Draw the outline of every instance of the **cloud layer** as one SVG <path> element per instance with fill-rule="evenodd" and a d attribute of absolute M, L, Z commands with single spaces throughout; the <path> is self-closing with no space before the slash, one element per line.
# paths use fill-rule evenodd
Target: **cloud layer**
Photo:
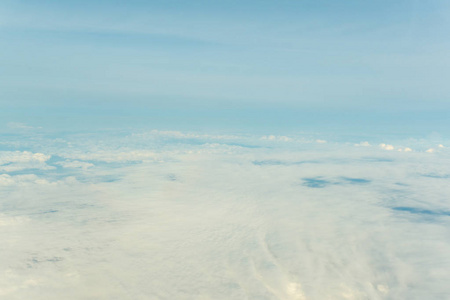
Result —
<path fill-rule="evenodd" d="M 264 136 L 224 136 L 153 131 L 100 139 L 96 136 L 67 136 L 47 139 L 44 148 L 42 141 L 27 146 L 28 152 L 18 148 L 1 152 L 0 199 L 0 237 L 2 241 L 0 267 L 0 297 L 11 299 L 354 299 L 441 299 L 450 292 L 450 254 L 449 152 L 443 147 L 432 154 L 425 152 L 428 145 L 392 143 L 395 149 L 409 147 L 417 150 L 405 153 L 363 143 L 316 142 L 317 138 Z"/>

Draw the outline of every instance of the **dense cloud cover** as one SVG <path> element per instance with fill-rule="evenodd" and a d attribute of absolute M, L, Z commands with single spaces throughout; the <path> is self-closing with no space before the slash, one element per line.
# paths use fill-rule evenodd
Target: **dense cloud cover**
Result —
<path fill-rule="evenodd" d="M 0 153 L 0 298 L 11 299 L 349 299 L 443 299 L 450 294 L 450 170 L 450 152 L 446 145 L 425 141 L 380 142 L 375 144 L 364 141 L 359 143 L 331 142 L 319 137 L 277 136 L 214 135 L 155 130 L 111 135 L 94 134 L 11 136 L 2 139 Z"/>

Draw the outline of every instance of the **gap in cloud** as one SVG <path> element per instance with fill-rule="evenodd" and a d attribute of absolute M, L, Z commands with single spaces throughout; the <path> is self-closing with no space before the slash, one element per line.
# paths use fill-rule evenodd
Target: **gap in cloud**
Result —
<path fill-rule="evenodd" d="M 354 185 L 362 185 L 367 184 L 372 182 L 371 180 L 363 178 L 343 177 L 345 176 L 339 177 L 338 176 L 335 180 L 331 180 L 323 179 L 323 176 L 318 176 L 316 177 L 309 177 L 303 178 L 303 184 L 301 185 L 306 186 L 312 188 L 324 188 L 331 185 L 348 185 L 346 184 Z"/>
<path fill-rule="evenodd" d="M 320 175 L 319 177 L 309 178 L 303 178 L 303 185 L 312 188 L 323 188 L 329 185 L 333 184 L 333 183 L 327 180 L 321 179 L 322 178 Z"/>
<path fill-rule="evenodd" d="M 342 179 L 348 183 L 353 184 L 366 184 L 371 182 L 372 181 L 367 179 L 361 178 L 353 178 L 345 177 L 341 177 L 341 179 Z"/>
<path fill-rule="evenodd" d="M 363 160 L 370 162 L 393 162 L 394 160 L 389 158 L 381 157 L 362 157 Z"/>
<path fill-rule="evenodd" d="M 167 180 L 172 181 L 176 181 L 178 180 L 178 176 L 177 178 L 176 174 L 169 174 L 166 176 Z"/>
<path fill-rule="evenodd" d="M 393 210 L 403 212 L 407 212 L 413 214 L 427 215 L 440 216 L 450 216 L 450 211 L 433 210 L 425 209 L 414 207 L 398 206 L 400 207 L 392 207 Z"/>
<path fill-rule="evenodd" d="M 448 179 L 450 178 L 450 174 L 441 174 L 431 173 L 429 174 L 421 174 L 420 176 L 424 177 L 440 179 Z"/>

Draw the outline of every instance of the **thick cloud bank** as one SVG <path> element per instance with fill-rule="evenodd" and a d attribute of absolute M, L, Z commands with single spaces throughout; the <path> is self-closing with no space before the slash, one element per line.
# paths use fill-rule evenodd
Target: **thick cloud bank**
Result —
<path fill-rule="evenodd" d="M 2 141 L 0 155 L 0 299 L 131 299 L 444 299 L 450 295 L 450 153 L 444 145 L 427 144 L 421 141 L 400 144 L 338 143 L 315 138 L 276 136 L 231 136 L 153 131 L 107 137 L 83 135 Z"/>

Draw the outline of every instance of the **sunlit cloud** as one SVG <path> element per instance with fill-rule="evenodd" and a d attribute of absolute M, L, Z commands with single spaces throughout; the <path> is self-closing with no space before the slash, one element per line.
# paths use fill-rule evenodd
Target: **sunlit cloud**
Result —
<path fill-rule="evenodd" d="M 46 155 L 42 153 L 34 153 L 27 151 L 0 151 L 0 171 L 7 172 L 18 171 L 26 169 L 36 169 L 47 170 L 55 168 L 45 163 L 52 157 L 50 155 Z"/>
<path fill-rule="evenodd" d="M 383 144 L 378 145 L 383 149 L 388 150 L 394 150 L 394 146 L 392 145 L 382 143 Z"/>

